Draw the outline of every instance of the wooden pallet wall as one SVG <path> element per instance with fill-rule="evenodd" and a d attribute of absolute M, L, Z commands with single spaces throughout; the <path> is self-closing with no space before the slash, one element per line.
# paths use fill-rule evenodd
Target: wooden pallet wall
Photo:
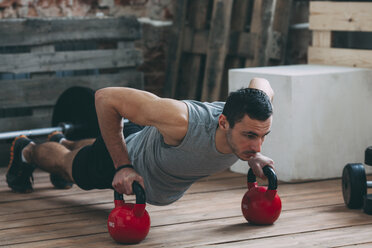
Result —
<path fill-rule="evenodd" d="M 346 66 L 357 67 L 372 68 L 372 48 L 370 45 L 369 49 L 363 49 L 343 47 L 334 47 L 336 42 L 334 37 L 341 32 L 348 32 L 360 35 L 364 32 L 372 32 L 372 2 L 332 2 L 326 1 L 322 2 L 318 1 L 310 2 L 310 19 L 309 17 L 310 28 L 313 34 L 312 43 L 308 50 L 308 63 L 315 64 Z"/>
<path fill-rule="evenodd" d="M 134 48 L 134 42 L 141 38 L 141 27 L 135 17 L 123 17 L 119 18 L 74 18 L 52 19 L 0 19 L 0 132 L 47 127 L 51 125 L 53 107 L 61 93 L 71 86 L 83 86 L 95 89 L 110 86 L 127 86 L 142 89 L 144 81 L 142 72 L 137 71 L 136 67 L 142 63 L 142 53 Z M 9 156 L 10 141 L 0 141 L 0 161 L 6 164 Z"/>
<path fill-rule="evenodd" d="M 205 101 L 223 100 L 227 94 L 227 77 L 228 69 L 233 68 L 250 67 L 283 64 L 288 30 L 289 19 L 292 0 L 181 0 L 177 2 L 174 24 L 170 36 L 167 75 L 165 89 L 165 96 L 181 99 L 193 99 Z"/>
<path fill-rule="evenodd" d="M 134 41 L 141 37 L 141 27 L 135 18 L 122 18 L 85 18 L 43 19 L 5 19 L 0 21 L 0 132 L 45 127 L 50 126 L 52 109 L 57 99 L 62 92 L 72 86 L 84 86 L 96 89 L 108 86 L 129 86 L 143 89 L 143 75 L 135 69 L 142 61 L 142 53 L 134 48 Z"/>

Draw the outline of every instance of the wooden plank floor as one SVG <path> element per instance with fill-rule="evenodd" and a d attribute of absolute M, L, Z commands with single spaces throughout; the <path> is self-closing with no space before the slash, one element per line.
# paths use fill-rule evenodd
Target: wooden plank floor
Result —
<path fill-rule="evenodd" d="M 342 198 L 340 179 L 294 184 L 279 184 L 279 193 L 282 199 L 283 209 L 281 215 L 276 223 L 270 226 L 256 226 L 248 224 L 241 214 L 240 201 L 246 190 L 245 176 L 227 171 L 207 178 L 193 185 L 181 200 L 168 206 L 159 207 L 150 205 L 146 206 L 152 220 L 150 232 L 146 239 L 139 244 L 129 247 L 302 247 L 372 247 L 372 216 L 364 214 L 361 210 L 350 210 L 345 207 Z M 126 247 L 112 241 L 106 229 L 107 218 L 113 206 L 113 194 L 111 190 L 100 190 L 84 191 L 75 186 L 69 190 L 57 190 L 53 188 L 46 173 L 41 171 L 35 171 L 35 191 L 30 194 L 18 194 L 10 192 L 5 182 L 5 168 L 0 168 L 0 246 L 13 247 Z M 130 196 L 127 200 L 133 201 L 134 197 Z"/>

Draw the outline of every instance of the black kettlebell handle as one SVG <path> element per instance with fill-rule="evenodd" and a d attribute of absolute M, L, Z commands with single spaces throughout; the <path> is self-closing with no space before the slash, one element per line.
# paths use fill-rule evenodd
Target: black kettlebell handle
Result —
<path fill-rule="evenodd" d="M 268 185 L 268 189 L 271 190 L 276 190 L 277 188 L 277 178 L 276 174 L 272 168 L 269 166 L 267 165 L 262 168 L 262 169 L 265 175 L 268 179 L 269 184 Z M 252 183 L 256 182 L 256 177 L 254 174 L 252 169 L 250 167 L 247 176 L 247 182 Z"/>
<path fill-rule="evenodd" d="M 136 204 L 145 204 L 146 202 L 146 195 L 144 190 L 140 184 L 138 182 L 134 181 L 132 185 L 132 189 L 134 193 L 136 196 Z M 117 200 L 124 200 L 123 195 L 124 194 L 119 194 L 115 189 L 114 191 L 114 199 Z"/>

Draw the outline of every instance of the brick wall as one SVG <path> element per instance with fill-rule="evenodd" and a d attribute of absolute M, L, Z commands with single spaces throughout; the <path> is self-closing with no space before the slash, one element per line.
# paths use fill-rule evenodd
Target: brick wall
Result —
<path fill-rule="evenodd" d="M 173 14 L 173 7 L 174 1 L 168 0 L 0 0 L 0 18 L 13 18 L 36 17 L 60 17 L 83 16 L 106 15 L 112 16 L 133 15 L 140 17 L 148 17 L 157 20 L 168 20 L 172 18 Z"/>

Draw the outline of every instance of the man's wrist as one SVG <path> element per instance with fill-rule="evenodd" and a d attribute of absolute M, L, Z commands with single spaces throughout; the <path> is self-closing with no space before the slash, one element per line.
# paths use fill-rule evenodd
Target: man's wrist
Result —
<path fill-rule="evenodd" d="M 122 169 L 127 168 L 129 168 L 134 169 L 132 164 L 123 164 L 125 165 L 118 166 L 115 171 L 115 174 Z"/>

